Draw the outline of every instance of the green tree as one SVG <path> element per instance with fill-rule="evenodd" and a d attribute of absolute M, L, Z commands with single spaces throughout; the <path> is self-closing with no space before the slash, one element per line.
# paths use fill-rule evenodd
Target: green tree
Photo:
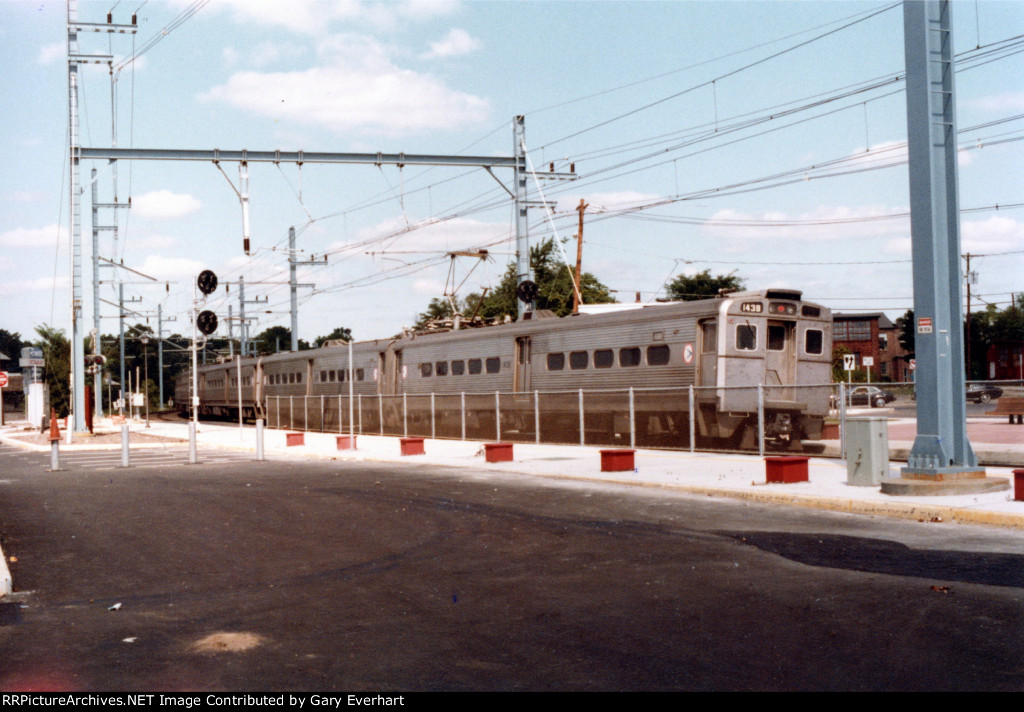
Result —
<path fill-rule="evenodd" d="M 34 345 L 42 349 L 45 361 L 44 376 L 50 395 L 50 404 L 56 411 L 57 417 L 66 417 L 70 411 L 70 356 L 71 352 L 70 343 L 63 330 L 43 324 L 35 329 L 40 338 Z"/>
<path fill-rule="evenodd" d="M 347 327 L 338 327 L 325 336 L 320 336 L 315 339 L 315 345 L 318 349 L 324 342 L 332 340 L 341 340 L 348 342 L 353 340 L 351 329 Z"/>
<path fill-rule="evenodd" d="M 908 358 L 914 358 L 915 349 L 914 312 L 912 309 L 908 309 L 904 315 L 896 319 L 895 324 L 898 330 L 898 339 L 901 347 L 908 352 Z"/>
<path fill-rule="evenodd" d="M 255 337 L 254 341 L 257 353 L 260 355 L 267 355 L 275 353 L 279 350 L 288 352 L 291 348 L 291 332 L 289 328 L 282 326 L 273 326 L 266 329 Z M 311 347 L 309 343 L 299 338 L 298 343 L 298 350 L 309 350 Z"/>
<path fill-rule="evenodd" d="M 745 281 L 737 276 L 733 272 L 723 275 L 711 275 L 710 269 L 706 269 L 692 276 L 680 275 L 670 282 L 666 288 L 667 295 L 671 300 L 688 301 L 703 299 L 717 296 L 721 290 L 740 291 L 745 288 Z"/>
<path fill-rule="evenodd" d="M 20 333 L 12 333 L 0 328 L 0 352 L 11 360 L 0 363 L 0 368 L 12 372 L 20 372 L 21 369 L 19 363 L 22 348 L 28 344 L 21 339 Z"/>
<path fill-rule="evenodd" d="M 538 286 L 538 295 L 533 308 L 550 310 L 559 316 L 571 314 L 573 302 L 573 278 L 560 258 L 555 241 L 550 238 L 530 249 L 530 260 L 535 282 Z M 516 264 L 511 262 L 507 268 L 499 285 L 485 295 L 471 293 L 462 301 L 455 300 L 463 316 L 469 317 L 474 313 L 487 320 L 503 318 L 509 316 L 514 319 L 518 316 L 518 301 L 515 293 L 517 285 Z M 610 303 L 615 302 L 608 287 L 602 283 L 592 273 L 586 272 L 581 275 L 581 294 L 584 304 Z M 418 324 L 433 315 L 437 318 L 450 318 L 453 313 L 447 298 L 433 298 L 426 311 L 419 315 Z"/>

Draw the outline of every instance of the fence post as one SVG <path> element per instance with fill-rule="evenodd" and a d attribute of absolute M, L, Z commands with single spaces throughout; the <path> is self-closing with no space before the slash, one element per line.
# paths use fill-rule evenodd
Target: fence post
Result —
<path fill-rule="evenodd" d="M 845 384 L 840 381 L 839 388 L 839 398 L 840 402 L 839 406 L 840 428 L 840 457 L 845 459 L 846 455 L 845 420 L 846 420 L 846 401 Z"/>
<path fill-rule="evenodd" d="M 403 431 L 404 437 L 408 437 L 407 416 L 407 395 L 404 391 L 402 395 L 403 415 Z"/>
<path fill-rule="evenodd" d="M 339 434 L 344 434 L 343 412 L 342 401 L 342 397 L 339 393 L 338 400 L 339 430 Z M 350 418 L 350 432 L 352 427 L 351 416 Z"/>
<path fill-rule="evenodd" d="M 688 422 L 689 431 L 690 451 L 691 453 L 695 452 L 695 400 L 694 387 L 691 383 L 688 388 L 689 414 Z"/>
<path fill-rule="evenodd" d="M 495 404 L 496 426 L 496 441 L 500 443 L 501 437 L 500 414 L 500 394 L 497 390 L 495 393 Z"/>
<path fill-rule="evenodd" d="M 361 400 L 361 394 L 357 394 L 357 404 L 359 416 L 358 420 L 359 434 L 362 435 L 363 433 L 362 413 Z M 350 420 L 352 415 L 350 411 Z"/>
<path fill-rule="evenodd" d="M 121 466 L 126 468 L 130 466 L 129 445 L 129 428 L 127 424 L 122 424 L 121 429 Z"/>
<path fill-rule="evenodd" d="M 382 393 L 378 393 L 379 417 L 379 421 L 380 435 L 383 436 L 384 434 L 383 405 L 382 398 Z"/>
<path fill-rule="evenodd" d="M 465 392 L 460 392 L 461 416 L 461 438 L 463 441 L 466 440 L 466 420 L 465 397 Z"/>
<path fill-rule="evenodd" d="M 325 396 L 321 394 L 321 406 L 320 410 L 321 428 L 320 432 L 325 432 L 325 422 L 324 418 L 325 412 L 325 402 L 324 400 Z"/>
<path fill-rule="evenodd" d="M 435 418 L 435 395 L 433 390 L 430 395 L 431 419 L 431 438 L 434 439 L 436 438 Z"/>
<path fill-rule="evenodd" d="M 264 423 L 262 419 L 256 419 L 256 456 L 258 461 L 264 461 Z"/>
<path fill-rule="evenodd" d="M 584 401 L 583 390 L 579 388 L 578 394 L 579 416 L 580 444 L 582 447 L 585 443 Z"/>
<path fill-rule="evenodd" d="M 629 416 L 630 438 L 630 448 L 636 448 L 635 410 L 634 395 L 633 387 L 629 387 Z"/>
<path fill-rule="evenodd" d="M 764 431 L 765 427 L 764 418 L 764 397 L 763 384 L 758 384 L 758 439 L 759 455 L 763 457 L 765 450 L 765 444 Z"/>
<path fill-rule="evenodd" d="M 534 409 L 535 439 L 535 443 L 539 444 L 541 441 L 539 408 L 539 393 L 536 389 L 534 392 Z"/>
<path fill-rule="evenodd" d="M 294 396 L 290 395 L 289 396 L 290 416 L 289 429 L 294 431 Z"/>

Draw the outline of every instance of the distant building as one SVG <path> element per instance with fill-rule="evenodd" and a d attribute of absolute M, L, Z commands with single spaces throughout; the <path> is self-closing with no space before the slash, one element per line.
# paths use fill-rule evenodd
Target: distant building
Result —
<path fill-rule="evenodd" d="M 874 364 L 870 367 L 871 379 L 897 382 L 911 380 L 908 353 L 901 347 L 898 337 L 898 329 L 884 313 L 875 313 L 847 314 L 833 313 L 833 345 L 845 347 L 855 355 L 858 369 L 868 369 L 864 364 L 864 357 L 870 357 Z"/>
<path fill-rule="evenodd" d="M 987 369 L 986 378 L 990 380 L 1024 380 L 1024 342 L 1018 341 L 1001 341 L 992 344 L 987 348 L 986 357 Z"/>

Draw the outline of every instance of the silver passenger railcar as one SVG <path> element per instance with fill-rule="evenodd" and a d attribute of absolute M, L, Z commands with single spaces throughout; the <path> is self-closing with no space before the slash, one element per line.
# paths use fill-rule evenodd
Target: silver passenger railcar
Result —
<path fill-rule="evenodd" d="M 831 374 L 832 318 L 828 309 L 802 300 L 799 290 L 772 289 L 728 294 L 714 299 L 667 303 L 564 318 L 533 318 L 499 326 L 432 333 L 413 333 L 394 338 L 353 344 L 349 368 L 349 346 L 333 344 L 316 349 L 242 360 L 242 410 L 246 418 L 260 415 L 274 396 L 368 396 L 544 393 L 584 390 L 591 414 L 587 428 L 614 431 L 622 430 L 621 397 L 611 395 L 615 389 L 634 389 L 638 394 L 633 418 L 640 433 L 668 446 L 688 444 L 690 413 L 689 387 L 693 385 L 695 430 L 698 441 L 744 449 L 756 445 L 759 401 L 763 404 L 765 436 L 778 444 L 796 446 L 804 439 L 818 440 L 828 411 Z M 237 360 L 200 368 L 200 414 L 238 418 Z M 543 408 L 543 433 L 578 426 L 578 408 L 570 404 Z M 175 397 L 185 411 L 189 406 L 189 374 L 181 375 Z M 394 399 L 381 398 L 383 419 L 402 418 Z M 431 417 L 418 398 L 416 408 L 403 404 L 406 418 Z"/>

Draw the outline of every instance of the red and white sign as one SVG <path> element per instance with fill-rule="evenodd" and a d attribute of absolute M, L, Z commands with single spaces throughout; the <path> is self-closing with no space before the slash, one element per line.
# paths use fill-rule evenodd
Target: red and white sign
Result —
<path fill-rule="evenodd" d="M 9 381 L 7 372 L 0 371 L 0 388 L 7 386 Z"/>
<path fill-rule="evenodd" d="M 693 362 L 694 352 L 694 347 L 693 343 L 686 343 L 683 347 L 683 359 L 685 364 L 690 364 Z"/>
<path fill-rule="evenodd" d="M 912 371 L 916 369 L 916 359 L 910 359 L 909 362 L 909 369 Z"/>
<path fill-rule="evenodd" d="M 926 317 L 922 317 L 917 320 L 918 324 L 917 333 L 925 334 L 929 334 L 933 332 L 933 322 L 932 318 Z"/>

